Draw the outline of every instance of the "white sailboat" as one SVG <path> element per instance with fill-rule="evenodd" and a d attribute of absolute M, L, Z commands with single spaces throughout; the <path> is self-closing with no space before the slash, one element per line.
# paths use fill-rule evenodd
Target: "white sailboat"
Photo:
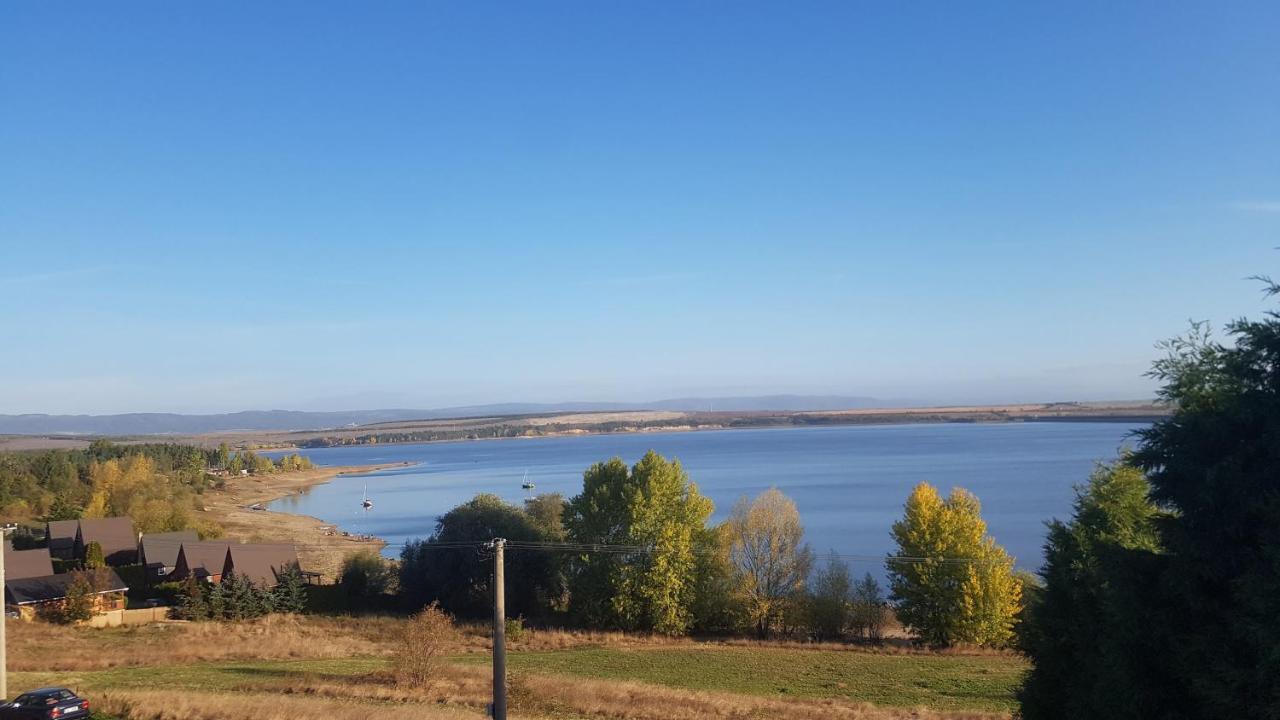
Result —
<path fill-rule="evenodd" d="M 365 483 L 363 497 L 361 504 L 362 508 L 367 510 L 372 508 L 373 504 L 372 500 L 368 497 L 367 488 L 367 483 Z"/>

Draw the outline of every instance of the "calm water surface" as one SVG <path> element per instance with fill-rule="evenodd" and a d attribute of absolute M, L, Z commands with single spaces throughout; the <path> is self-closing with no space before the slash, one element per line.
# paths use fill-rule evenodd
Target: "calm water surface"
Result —
<path fill-rule="evenodd" d="M 960 485 L 978 494 L 992 535 L 1027 569 L 1039 567 L 1046 520 L 1069 516 L 1074 484 L 1084 482 L 1095 462 L 1114 458 L 1120 448 L 1136 444 L 1130 433 L 1144 426 L 1116 423 L 1043 423 L 894 425 L 626 434 L 423 444 L 369 445 L 307 450 L 306 454 L 319 465 L 352 465 L 409 461 L 416 465 L 368 475 L 345 477 L 272 503 L 271 509 L 314 516 L 355 533 L 376 535 L 393 544 L 386 551 L 393 556 L 405 540 L 429 536 L 440 514 L 484 491 L 517 503 L 527 494 L 520 487 L 526 474 L 539 493 L 559 492 L 568 497 L 580 492 L 583 471 L 592 463 L 618 455 L 631 465 L 650 449 L 680 460 L 698 487 L 716 503 L 715 521 L 725 518 L 736 499 L 776 486 L 797 502 L 809 541 L 820 554 L 832 549 L 847 555 L 883 555 L 892 549 L 889 526 L 901 516 L 903 501 L 916 482 L 927 481 L 944 489 Z M 363 512 L 359 504 L 366 485 L 375 508 Z M 873 561 L 853 562 L 856 572 L 876 569 Z"/>

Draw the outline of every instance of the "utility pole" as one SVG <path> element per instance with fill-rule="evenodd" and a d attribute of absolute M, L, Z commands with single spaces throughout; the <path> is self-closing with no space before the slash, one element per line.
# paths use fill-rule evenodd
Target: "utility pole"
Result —
<path fill-rule="evenodd" d="M 504 572 L 504 553 L 505 539 L 495 538 L 491 544 L 494 551 L 494 618 L 493 641 L 493 693 L 492 716 L 495 720 L 507 720 L 506 656 L 505 637 L 505 595 Z"/>
<path fill-rule="evenodd" d="M 6 537 L 10 531 L 17 527 L 13 523 L 0 528 L 0 608 L 3 608 L 3 612 L 0 616 L 0 699 L 8 700 L 7 681 L 6 627 L 8 619 L 8 611 L 5 586 L 5 570 L 4 561 Z"/>

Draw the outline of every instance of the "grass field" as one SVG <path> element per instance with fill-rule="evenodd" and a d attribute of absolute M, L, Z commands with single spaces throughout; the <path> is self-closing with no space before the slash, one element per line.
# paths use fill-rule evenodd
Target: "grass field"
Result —
<path fill-rule="evenodd" d="M 402 632 L 403 619 L 392 618 L 275 617 L 241 623 L 168 624 L 100 630 L 17 623 L 10 634 L 10 689 L 18 691 L 44 685 L 69 685 L 112 716 L 134 720 L 271 720 L 314 716 L 334 720 L 359 720 L 391 710 L 398 720 L 446 720 L 481 717 L 491 694 L 488 641 L 479 627 L 464 627 L 436 681 L 427 689 L 396 684 L 389 658 Z M 1018 656 L 1003 654 L 949 654 L 737 641 L 722 643 L 597 633 L 534 630 L 509 653 L 512 720 L 742 720 L 786 717 L 790 720 L 984 720 L 1007 717 L 1014 706 L 1013 692 L 1026 663 Z"/>
<path fill-rule="evenodd" d="M 1026 665 L 1022 659 L 1011 656 L 980 656 L 893 654 L 839 650 L 818 650 L 711 646 L 706 648 L 636 649 L 588 648 L 548 652 L 511 653 L 508 667 L 514 672 L 566 674 L 605 680 L 627 680 L 687 689 L 788 697 L 838 698 L 884 706 L 1007 712 L 1014 708 L 1013 694 Z"/>
<path fill-rule="evenodd" d="M 620 683 L 641 684 L 726 695 L 760 696 L 776 701 L 830 699 L 889 708 L 927 708 L 938 711 L 973 711 L 1002 714 L 1013 709 L 1013 690 L 1025 664 L 1010 656 L 946 656 L 749 647 L 679 648 L 588 648 L 510 653 L 509 666 L 517 684 L 539 679 L 539 701 L 525 708 L 529 717 L 635 717 L 634 712 L 602 713 L 597 696 L 589 709 L 576 707 L 573 696 L 584 688 L 574 677 L 597 681 L 596 690 Z M 413 702 L 414 696 L 392 690 L 385 658 L 367 658 L 195 663 L 182 665 L 122 667 L 94 670 L 11 674 L 11 681 L 17 688 L 64 683 L 91 695 L 102 692 L 127 697 L 133 692 L 153 690 L 244 697 L 263 694 L 317 695 L 347 702 Z M 433 700 L 453 703 L 459 710 L 483 705 L 486 693 L 487 655 L 454 656 L 455 669 L 448 674 L 444 695 Z"/>

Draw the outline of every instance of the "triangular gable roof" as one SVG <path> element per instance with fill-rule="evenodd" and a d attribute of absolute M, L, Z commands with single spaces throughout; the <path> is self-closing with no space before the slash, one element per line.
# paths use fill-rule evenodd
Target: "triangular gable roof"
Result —
<path fill-rule="evenodd" d="M 184 542 L 199 542 L 198 534 L 193 529 L 173 532 L 147 534 L 143 536 L 139 543 L 141 563 L 150 566 L 172 568 L 176 566 L 179 552 Z"/>
<path fill-rule="evenodd" d="M 76 577 L 75 573 L 60 574 L 6 581 L 6 597 L 15 604 L 21 605 L 51 601 L 65 598 L 68 589 Z M 105 568 L 103 577 L 107 580 L 106 587 L 97 591 L 97 594 L 127 591 L 127 586 L 114 571 Z"/>
<path fill-rule="evenodd" d="M 49 541 L 48 548 L 53 551 L 62 551 L 68 553 L 72 550 L 79 527 L 79 520 L 59 520 L 46 523 L 46 534 Z"/>
<path fill-rule="evenodd" d="M 75 556 L 84 558 L 89 544 L 96 542 L 101 546 L 106 564 L 114 566 L 138 563 L 138 536 L 135 531 L 131 518 L 123 516 L 104 518 L 81 518 L 75 548 Z"/>
<path fill-rule="evenodd" d="M 260 587 L 271 587 L 277 584 L 279 575 L 287 566 L 299 564 L 296 548 L 293 544 L 244 544 L 240 545 L 230 545 L 226 564 L 223 570 L 224 576 L 230 573 L 247 578 L 254 584 Z"/>
<path fill-rule="evenodd" d="M 46 523 L 46 533 L 50 539 L 63 539 L 74 540 L 77 531 L 79 527 L 79 519 L 70 519 L 68 520 L 57 520 Z"/>
<path fill-rule="evenodd" d="M 227 560 L 228 550 L 230 543 L 222 541 L 206 541 L 204 542 L 186 542 L 182 543 L 174 565 L 175 569 L 174 574 L 180 578 L 188 576 L 202 578 L 214 575 L 221 575 Z"/>
<path fill-rule="evenodd" d="M 45 548 L 22 550 L 13 550 L 10 544 L 7 540 L 4 544 L 4 553 L 5 575 L 6 580 L 14 580 L 51 575 L 54 574 L 49 550 Z"/>

